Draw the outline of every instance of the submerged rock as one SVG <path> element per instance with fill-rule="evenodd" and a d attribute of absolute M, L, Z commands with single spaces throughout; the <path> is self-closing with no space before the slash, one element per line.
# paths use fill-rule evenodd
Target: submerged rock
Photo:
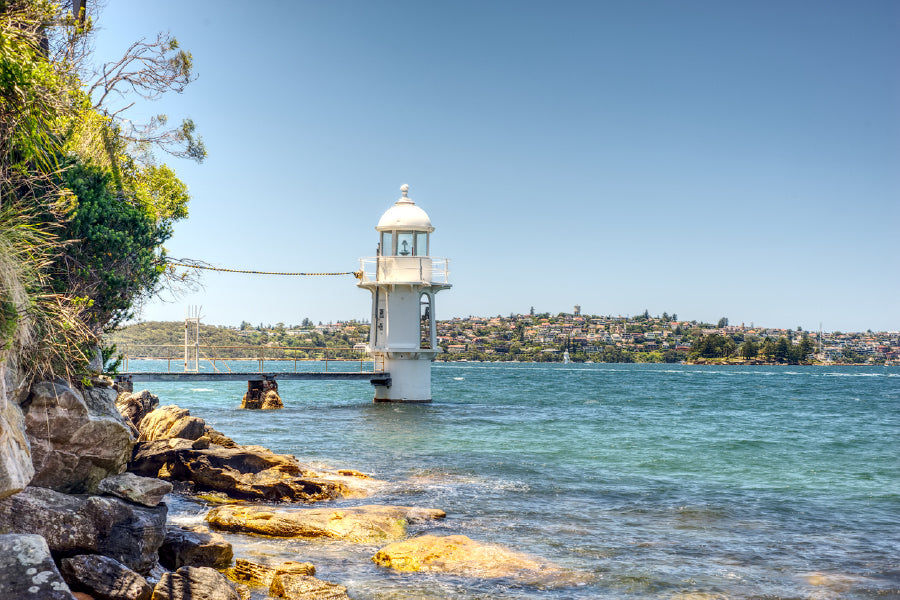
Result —
<path fill-rule="evenodd" d="M 290 600 L 350 600 L 346 587 L 321 580 L 311 576 L 292 573 L 279 573 L 274 578 L 269 589 L 269 595 L 275 598 L 284 598 Z"/>
<path fill-rule="evenodd" d="M 105 478 L 98 485 L 98 491 L 105 494 L 109 494 L 139 504 L 150 507 L 157 506 L 162 500 L 164 496 L 172 491 L 173 487 L 171 483 L 156 478 L 142 477 L 129 472 Z"/>
<path fill-rule="evenodd" d="M 73 590 L 87 593 L 97 600 L 150 600 L 152 588 L 145 578 L 114 559 L 99 555 L 78 555 L 61 561 L 61 570 L 64 577 Z"/>
<path fill-rule="evenodd" d="M 9 534 L 0 536 L 0 599 L 20 599 L 31 598 L 43 600 L 74 600 L 74 596 L 58 571 L 52 557 L 47 543 L 40 535 L 28 534 Z"/>
<path fill-rule="evenodd" d="M 241 600 L 240 595 L 224 575 L 211 568 L 205 567 L 182 567 L 173 573 L 164 573 L 153 590 L 152 600 Z"/>
<path fill-rule="evenodd" d="M 407 523 L 443 518 L 447 515 L 443 510 L 413 507 L 370 505 L 344 508 L 275 510 L 262 507 L 227 505 L 213 508 L 205 518 L 213 527 L 227 531 L 250 533 L 279 537 L 331 538 L 360 543 L 390 539 L 399 539 L 406 535 Z"/>
<path fill-rule="evenodd" d="M 175 570 L 183 566 L 202 566 L 222 569 L 228 567 L 231 563 L 233 556 L 232 546 L 220 534 L 213 532 L 201 526 L 189 527 L 181 527 L 169 526 L 164 541 L 159 550 L 159 562 L 168 569 Z"/>
<path fill-rule="evenodd" d="M 558 568 L 529 555 L 513 551 L 498 545 L 481 543 L 462 535 L 442 536 L 425 535 L 389 544 L 374 555 L 373 560 L 377 565 L 401 571 L 434 571 L 486 578 L 515 577 L 540 578 L 561 573 Z"/>
<path fill-rule="evenodd" d="M 151 508 L 136 505 L 117 498 L 100 496 L 68 495 L 44 488 L 28 487 L 22 492 L 0 501 L 0 533 L 35 533 L 43 537 L 52 551 L 61 556 L 96 553 L 111 557 L 140 573 L 148 572 L 157 561 L 157 552 L 164 539 L 167 509 L 165 505 Z"/>
<path fill-rule="evenodd" d="M 60 382 L 41 382 L 32 387 L 26 414 L 26 424 L 35 473 L 30 485 L 46 487 L 65 493 L 92 493 L 103 478 L 123 472 L 130 456 L 134 441 L 129 427 L 115 408 L 115 392 L 110 388 L 94 388 L 86 395 Z"/>

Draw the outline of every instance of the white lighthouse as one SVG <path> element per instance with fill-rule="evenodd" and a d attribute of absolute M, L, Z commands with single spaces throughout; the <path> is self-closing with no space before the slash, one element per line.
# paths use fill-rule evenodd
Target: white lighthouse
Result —
<path fill-rule="evenodd" d="M 375 386 L 375 402 L 431 402 L 431 363 L 440 350 L 437 345 L 435 322 L 435 294 L 451 287 L 448 281 L 448 259 L 430 257 L 430 235 L 434 230 L 428 215 L 408 197 L 408 186 L 403 184 L 401 198 L 383 214 L 376 227 L 380 235 L 377 256 L 361 259 L 361 277 L 358 286 L 370 290 L 372 294 L 372 313 L 369 345 L 377 368 L 390 374 L 390 380 Z"/>

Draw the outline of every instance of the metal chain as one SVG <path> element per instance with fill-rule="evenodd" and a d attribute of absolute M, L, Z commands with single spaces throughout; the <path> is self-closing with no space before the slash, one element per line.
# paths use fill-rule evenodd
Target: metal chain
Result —
<path fill-rule="evenodd" d="M 171 261 L 166 264 L 189 268 L 224 272 L 266 275 L 291 276 L 328 276 L 353 275 L 360 279 L 360 272 L 320 272 L 316 273 L 308 272 L 273 272 L 253 270 L 243 270 L 222 268 L 210 266 L 189 264 Z"/>

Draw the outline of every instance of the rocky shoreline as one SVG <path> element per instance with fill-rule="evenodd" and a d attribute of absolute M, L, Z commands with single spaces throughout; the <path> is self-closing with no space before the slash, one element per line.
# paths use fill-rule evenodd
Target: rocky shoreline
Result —
<path fill-rule="evenodd" d="M 373 543 L 384 545 L 371 559 L 386 570 L 444 572 L 471 577 L 505 577 L 532 581 L 559 577 L 560 570 L 544 561 L 499 546 L 479 543 L 461 535 L 408 537 L 409 525 L 446 517 L 439 508 L 374 505 L 334 506 L 334 500 L 367 498 L 384 484 L 358 471 L 315 469 L 288 455 L 277 454 L 261 446 L 241 446 L 188 411 L 173 405 L 161 406 L 157 397 L 146 391 L 118 394 L 105 379 L 97 378 L 82 392 L 63 382 L 42 382 L 24 390 L 4 369 L 0 423 L 0 598 L 67 600 L 230 600 L 262 598 L 301 600 L 350 598 L 344 585 L 317 579 L 313 563 L 286 561 L 266 565 L 234 557 L 232 547 L 218 531 L 255 536 L 334 539 L 350 544 Z M 204 526 L 180 527 L 167 522 L 166 494 L 180 493 L 209 507 Z M 326 508 L 308 506 L 325 502 Z"/>

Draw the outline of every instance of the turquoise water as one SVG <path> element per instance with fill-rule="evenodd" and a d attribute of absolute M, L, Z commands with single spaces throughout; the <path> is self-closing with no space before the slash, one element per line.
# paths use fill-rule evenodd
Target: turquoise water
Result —
<path fill-rule="evenodd" d="M 900 369 L 879 367 L 709 367 L 678 365 L 435 363 L 432 405 L 372 404 L 372 386 L 361 382 L 282 382 L 278 388 L 287 408 L 269 413 L 237 410 L 244 383 L 148 384 L 164 404 L 179 404 L 243 444 L 260 444 L 317 465 L 357 469 L 389 482 L 372 497 L 342 504 L 389 503 L 442 508 L 449 514 L 444 522 L 414 526 L 412 533 L 462 534 L 542 557 L 572 574 L 557 581 L 480 580 L 436 574 L 396 574 L 375 566 L 369 559 L 379 547 L 331 542 L 301 542 L 229 534 L 237 555 L 254 560 L 270 557 L 312 561 L 321 578 L 346 585 L 353 599 L 476 598 L 590 599 L 621 598 L 900 598 Z M 197 522 L 206 511 L 203 506 L 176 496 L 170 503 L 173 521 Z"/>

